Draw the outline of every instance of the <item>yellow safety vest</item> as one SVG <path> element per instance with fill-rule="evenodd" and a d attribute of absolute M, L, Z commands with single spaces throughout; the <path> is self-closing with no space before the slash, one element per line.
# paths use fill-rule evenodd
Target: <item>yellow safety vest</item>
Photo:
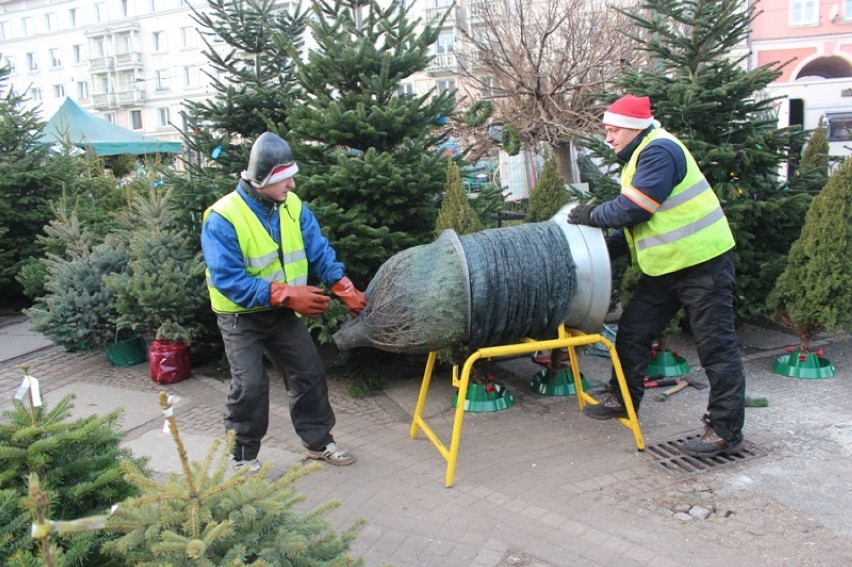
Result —
<path fill-rule="evenodd" d="M 308 263 L 299 222 L 302 206 L 301 200 L 293 193 L 288 193 L 286 202 L 289 213 L 282 204 L 278 207 L 279 215 L 281 248 L 280 248 L 242 197 L 235 191 L 218 200 L 204 214 L 205 221 L 211 209 L 221 215 L 234 226 L 239 244 L 244 260 L 246 272 L 249 276 L 263 279 L 269 282 L 279 282 L 291 285 L 306 285 L 308 278 Z M 231 301 L 215 287 L 208 267 L 206 274 L 212 309 L 218 313 L 240 313 L 270 309 L 267 307 L 245 308 Z"/>
<path fill-rule="evenodd" d="M 694 158 L 679 140 L 663 129 L 655 128 L 640 143 L 621 173 L 621 192 L 636 197 L 636 191 L 631 185 L 641 151 L 654 139 L 671 139 L 683 149 L 687 164 L 687 171 L 684 178 L 654 212 L 650 219 L 624 231 L 633 259 L 645 274 L 657 276 L 674 272 L 700 263 L 715 257 L 734 247 L 735 243 L 733 235 L 715 192 L 701 172 Z"/>

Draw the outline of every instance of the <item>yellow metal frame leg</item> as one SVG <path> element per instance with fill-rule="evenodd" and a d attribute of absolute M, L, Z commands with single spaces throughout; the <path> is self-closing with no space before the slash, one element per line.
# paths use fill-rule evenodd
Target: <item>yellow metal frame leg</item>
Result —
<path fill-rule="evenodd" d="M 546 340 L 528 340 L 515 344 L 480 348 L 468 357 L 459 376 L 457 366 L 453 367 L 453 386 L 458 388 L 457 400 L 449 450 L 422 417 L 437 356 L 437 352 L 431 352 L 428 356 L 420 391 L 414 413 L 410 430 L 410 438 L 414 438 L 421 429 L 447 462 L 445 486 L 449 488 L 453 485 L 460 444 L 466 398 L 468 390 L 470 374 L 473 366 L 477 360 L 519 355 L 543 350 L 568 349 L 579 408 L 582 409 L 587 403 L 596 404 L 596 400 L 583 390 L 582 381 L 576 348 L 600 343 L 605 346 L 610 355 L 612 364 L 628 416 L 627 418 L 617 418 L 617 421 L 632 431 L 637 449 L 641 451 L 645 449 L 645 445 L 620 362 L 614 346 L 608 339 L 599 334 L 587 334 L 574 330 L 567 330 L 563 325 L 559 327 L 558 339 Z"/>

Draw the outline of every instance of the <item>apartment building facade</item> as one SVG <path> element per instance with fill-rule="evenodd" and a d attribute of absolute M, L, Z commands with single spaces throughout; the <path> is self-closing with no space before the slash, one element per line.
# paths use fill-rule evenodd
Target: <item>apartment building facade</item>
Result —
<path fill-rule="evenodd" d="M 817 127 L 821 118 L 826 126 L 831 154 L 837 156 L 852 156 L 852 58 L 852 0 L 759 0 L 755 6 L 761 13 L 754 21 L 750 38 L 751 65 L 758 66 L 775 62 L 791 61 L 783 69 L 782 75 L 768 89 L 770 95 L 785 97 L 779 106 L 779 122 L 781 126 L 797 124 L 809 129 Z"/>

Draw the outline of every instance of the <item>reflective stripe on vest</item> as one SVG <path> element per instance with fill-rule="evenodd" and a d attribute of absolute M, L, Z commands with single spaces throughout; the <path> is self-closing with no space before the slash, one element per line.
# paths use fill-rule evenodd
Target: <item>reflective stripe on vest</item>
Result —
<path fill-rule="evenodd" d="M 658 128 L 651 131 L 639 145 L 622 171 L 621 180 L 622 193 L 629 197 L 637 191 L 630 185 L 636 170 L 640 153 L 652 140 L 665 139 L 671 140 L 683 149 L 686 158 L 687 170 L 685 177 L 656 209 L 651 208 L 652 215 L 650 219 L 624 231 L 632 256 L 644 273 L 655 276 L 671 273 L 695 265 L 720 255 L 734 246 L 734 238 L 715 192 L 701 172 L 694 158 L 682 143 L 663 129 Z"/>
<path fill-rule="evenodd" d="M 235 191 L 223 197 L 211 206 L 205 213 L 205 219 L 211 210 L 221 215 L 234 226 L 239 246 L 243 256 L 246 271 L 249 276 L 259 278 L 269 282 L 279 282 L 291 285 L 306 285 L 308 280 L 308 264 L 299 222 L 302 206 L 300 199 L 293 193 L 288 193 L 286 201 L 287 209 L 282 205 L 278 207 L 281 245 L 280 249 L 261 222 L 240 195 Z M 259 307 L 247 309 L 232 302 L 214 286 L 209 270 L 206 270 L 207 284 L 213 310 L 218 313 L 239 313 L 269 309 L 269 307 Z"/>

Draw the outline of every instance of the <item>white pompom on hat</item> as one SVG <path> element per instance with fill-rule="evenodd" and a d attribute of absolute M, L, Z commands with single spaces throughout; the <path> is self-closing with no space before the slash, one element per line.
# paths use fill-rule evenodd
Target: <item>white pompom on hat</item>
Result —
<path fill-rule="evenodd" d="M 630 129 L 643 130 L 656 122 L 651 114 L 650 101 L 648 96 L 639 97 L 628 94 L 618 99 L 610 105 L 604 114 L 602 122 L 606 125 Z"/>

